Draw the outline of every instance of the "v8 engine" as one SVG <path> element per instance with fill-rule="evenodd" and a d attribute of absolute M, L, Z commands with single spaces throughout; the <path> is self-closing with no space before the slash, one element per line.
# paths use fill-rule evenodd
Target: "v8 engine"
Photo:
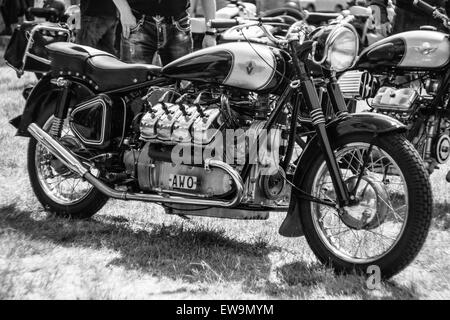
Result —
<path fill-rule="evenodd" d="M 263 96 L 245 100 L 249 103 L 243 106 L 241 97 L 233 97 L 231 93 L 204 91 L 198 95 L 181 94 L 172 89 L 152 88 L 144 98 L 146 108 L 139 119 L 139 140 L 143 147 L 125 152 L 124 161 L 128 175 L 137 179 L 140 190 L 178 195 L 195 194 L 206 198 L 217 197 L 226 197 L 234 192 L 233 180 L 227 170 L 222 168 L 205 168 L 207 158 L 211 157 L 228 163 L 234 170 L 241 171 L 245 163 L 236 161 L 239 157 L 248 159 L 250 145 L 239 145 L 234 141 L 223 141 L 226 130 L 241 130 L 246 135 L 250 131 L 257 134 L 263 130 L 265 121 L 254 119 L 269 110 L 269 100 Z M 279 158 L 275 164 L 271 153 L 257 159 L 261 163 L 249 172 L 252 177 L 247 185 L 245 202 L 249 205 L 254 204 L 271 206 L 286 200 L 287 187 L 282 176 L 276 169 L 274 175 L 262 175 L 269 162 L 277 169 Z M 179 163 L 173 158 L 179 156 L 178 149 L 193 153 L 200 150 L 200 159 L 192 157 L 192 162 Z M 269 137 L 269 153 L 273 152 L 277 155 L 282 143 L 274 141 L 282 137 L 281 130 L 275 130 L 275 137 Z M 226 154 L 233 154 L 234 158 L 223 159 L 221 154 L 217 154 L 216 146 L 218 142 L 225 144 Z"/>

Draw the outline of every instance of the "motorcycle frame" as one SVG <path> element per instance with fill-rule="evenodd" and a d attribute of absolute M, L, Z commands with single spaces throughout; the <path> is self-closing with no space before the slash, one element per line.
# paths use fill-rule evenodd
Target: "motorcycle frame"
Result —
<path fill-rule="evenodd" d="M 429 107 L 431 109 L 436 110 L 439 108 L 439 104 L 444 103 L 445 101 L 445 95 L 448 94 L 448 90 L 450 86 L 450 67 L 448 67 L 443 76 L 438 90 L 436 95 L 431 104 Z M 445 111 L 450 111 L 450 100 L 445 107 Z"/>

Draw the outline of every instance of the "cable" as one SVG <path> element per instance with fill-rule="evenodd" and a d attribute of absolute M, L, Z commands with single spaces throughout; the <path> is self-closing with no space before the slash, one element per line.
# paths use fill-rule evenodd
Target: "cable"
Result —
<path fill-rule="evenodd" d="M 246 36 L 243 31 L 243 29 L 240 29 L 240 31 L 243 37 L 247 42 L 255 53 L 259 56 L 260 59 L 264 61 L 265 65 L 266 63 L 271 69 L 285 80 L 289 82 L 292 80 L 288 78 L 283 74 L 277 70 L 268 62 L 264 59 L 254 47 L 251 42 Z"/>
<path fill-rule="evenodd" d="M 326 205 L 335 209 L 337 204 L 333 202 L 325 200 L 315 197 L 308 193 L 302 190 L 293 184 L 286 176 L 284 171 L 279 168 L 279 172 L 284 180 L 296 191 L 302 195 L 307 201 L 318 203 L 324 205 Z"/>

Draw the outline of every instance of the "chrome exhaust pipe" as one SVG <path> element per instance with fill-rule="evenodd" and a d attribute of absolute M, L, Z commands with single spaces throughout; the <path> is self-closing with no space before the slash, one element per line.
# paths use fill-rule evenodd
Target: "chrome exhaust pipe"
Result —
<path fill-rule="evenodd" d="M 31 123 L 28 128 L 29 133 L 40 143 L 43 145 L 59 160 L 72 171 L 83 177 L 88 173 L 89 173 L 88 169 L 81 164 L 70 151 L 58 142 L 47 133 L 34 123 Z"/>
<path fill-rule="evenodd" d="M 36 124 L 34 123 L 29 125 L 28 130 L 33 137 L 40 143 L 46 147 L 53 155 L 72 171 L 76 173 L 81 177 L 85 179 L 101 192 L 107 196 L 112 198 L 124 200 L 133 200 L 149 202 L 155 202 L 173 204 L 187 204 L 201 206 L 205 206 L 231 208 L 240 204 L 244 195 L 244 184 L 239 174 L 229 165 L 221 161 L 210 159 L 206 161 L 206 169 L 209 167 L 215 167 L 225 170 L 232 178 L 236 187 L 236 194 L 231 200 L 227 201 L 213 200 L 201 198 L 186 198 L 177 196 L 146 194 L 140 194 L 118 191 L 110 187 L 92 175 L 86 167 L 65 147 L 48 134 Z"/>

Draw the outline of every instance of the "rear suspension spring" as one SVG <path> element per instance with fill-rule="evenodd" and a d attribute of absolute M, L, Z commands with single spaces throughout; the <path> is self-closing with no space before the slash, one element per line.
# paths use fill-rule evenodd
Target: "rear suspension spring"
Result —
<path fill-rule="evenodd" d="M 54 117 L 49 133 L 53 138 L 60 138 L 62 132 L 64 121 L 64 119 L 59 119 L 61 118 Z"/>

